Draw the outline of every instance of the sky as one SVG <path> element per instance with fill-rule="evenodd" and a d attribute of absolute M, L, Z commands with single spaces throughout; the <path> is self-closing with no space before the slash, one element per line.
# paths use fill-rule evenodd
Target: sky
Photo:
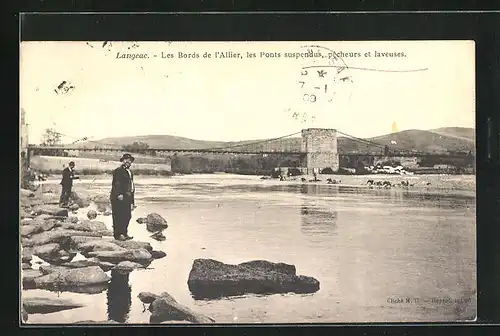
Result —
<path fill-rule="evenodd" d="M 108 137 L 167 134 L 202 140 L 230 141 L 275 138 L 311 127 L 332 128 L 357 137 L 370 137 L 391 133 L 394 122 L 400 131 L 408 129 L 430 129 L 442 127 L 475 127 L 475 46 L 473 41 L 468 41 L 286 42 L 95 42 L 22 42 L 20 52 L 20 98 L 29 126 L 29 143 L 38 144 L 46 128 L 52 127 L 64 135 L 63 142 L 71 142 L 84 137 L 95 140 Z M 215 58 L 223 52 L 241 53 L 241 58 Z M 126 54 L 147 54 L 149 58 L 116 58 Z M 379 53 L 405 53 L 397 57 L 375 55 L 375 50 Z M 198 58 L 179 58 L 179 53 L 198 54 Z M 301 57 L 309 50 L 315 52 L 317 57 Z M 286 57 L 286 53 L 302 53 L 302 56 Z M 66 85 L 57 89 L 64 80 Z M 175 58 L 166 58 L 171 53 Z"/>

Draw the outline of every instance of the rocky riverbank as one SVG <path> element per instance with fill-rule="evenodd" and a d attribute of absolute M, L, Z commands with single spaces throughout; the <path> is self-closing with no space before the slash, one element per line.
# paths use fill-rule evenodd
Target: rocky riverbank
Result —
<path fill-rule="evenodd" d="M 156 259 L 167 256 L 163 251 L 155 251 L 148 242 L 132 241 L 119 241 L 112 238 L 112 234 L 103 222 L 95 219 L 100 215 L 110 215 L 109 202 L 106 198 L 84 196 L 73 193 L 70 209 L 60 208 L 58 195 L 50 189 L 37 193 L 22 189 L 20 193 L 20 220 L 22 283 L 23 289 L 44 289 L 52 291 L 66 291 L 80 293 L 98 293 L 106 290 L 110 279 L 108 272 L 112 270 L 123 273 L 129 273 L 137 269 L 146 268 Z M 45 313 L 81 307 L 81 304 L 65 300 L 52 300 L 44 298 L 31 298 L 22 301 L 21 314 L 22 320 L 26 322 L 30 313 Z M 87 210 L 87 218 L 75 216 L 80 208 L 87 208 L 92 203 L 96 204 L 97 210 Z M 37 267 L 33 263 L 34 255 L 46 264 Z M 157 214 L 151 214 L 148 218 L 160 219 L 167 222 Z M 73 260 L 78 253 L 85 258 L 73 262 Z"/>

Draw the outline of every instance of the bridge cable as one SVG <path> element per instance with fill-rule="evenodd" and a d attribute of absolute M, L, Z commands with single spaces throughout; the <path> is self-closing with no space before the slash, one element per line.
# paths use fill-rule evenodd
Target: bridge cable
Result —
<path fill-rule="evenodd" d="M 297 135 L 301 133 L 301 130 L 300 132 L 296 132 L 291 134 L 285 135 L 277 138 L 262 140 L 250 143 L 245 143 L 236 145 L 232 145 L 223 147 L 214 148 L 196 149 L 197 150 L 204 151 L 217 150 L 221 150 L 233 148 L 249 146 L 265 143 L 267 143 L 278 140 L 293 136 L 293 135 Z"/>

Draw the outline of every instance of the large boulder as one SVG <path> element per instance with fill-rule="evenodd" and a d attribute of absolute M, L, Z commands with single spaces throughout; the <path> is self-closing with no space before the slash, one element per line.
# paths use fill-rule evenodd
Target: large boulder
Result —
<path fill-rule="evenodd" d="M 156 297 L 152 296 L 151 293 L 139 294 L 140 299 L 148 301 L 155 299 L 150 303 L 149 309 L 151 313 L 150 322 L 156 324 L 166 321 L 187 321 L 198 324 L 211 323 L 215 322 L 213 319 L 204 315 L 194 312 L 190 309 L 180 304 L 168 293 L 164 292 Z"/>
<path fill-rule="evenodd" d="M 168 225 L 166 220 L 160 215 L 156 213 L 151 213 L 147 215 L 146 220 L 146 227 L 148 231 L 153 232 L 168 228 Z"/>
<path fill-rule="evenodd" d="M 51 272 L 40 277 L 35 278 L 34 281 L 36 288 L 52 289 L 59 288 L 57 289 L 74 288 L 104 284 L 108 283 L 110 278 L 99 266 L 88 266 L 90 267 L 74 268 L 65 268 L 63 267 L 53 268 Z"/>
<path fill-rule="evenodd" d="M 136 262 L 142 265 L 149 264 L 153 259 L 151 255 L 147 250 L 143 249 L 137 249 L 133 250 L 111 251 L 96 251 L 88 253 L 89 257 L 95 257 L 102 261 L 110 262 L 115 264 L 124 261 L 131 261 Z"/>
<path fill-rule="evenodd" d="M 67 299 L 54 298 L 38 297 L 33 297 L 31 298 L 24 298 L 23 302 L 25 309 L 28 314 L 44 314 L 56 312 L 70 309 L 79 308 L 84 306 L 83 304 L 77 303 Z"/>
<path fill-rule="evenodd" d="M 29 263 L 22 263 L 21 265 L 21 269 L 24 270 L 33 268 L 31 267 L 33 266 Z"/>
<path fill-rule="evenodd" d="M 212 299 L 221 297 L 242 295 L 247 293 L 264 294 L 286 293 L 290 292 L 297 293 L 312 293 L 319 290 L 319 281 L 311 277 L 303 276 L 297 276 L 295 266 L 282 263 L 274 263 L 262 260 L 251 261 L 235 265 L 226 264 L 212 259 L 196 259 L 194 262 L 188 278 L 188 286 L 192 294 L 195 299 Z"/>
<path fill-rule="evenodd" d="M 32 211 L 37 215 L 46 214 L 51 216 L 66 217 L 68 216 L 68 210 L 64 208 L 62 208 L 56 205 L 47 205 L 46 204 L 42 205 L 35 206 Z"/>

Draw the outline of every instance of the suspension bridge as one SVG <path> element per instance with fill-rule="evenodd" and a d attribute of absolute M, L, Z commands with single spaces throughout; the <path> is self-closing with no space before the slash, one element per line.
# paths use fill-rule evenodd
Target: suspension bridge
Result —
<path fill-rule="evenodd" d="M 334 129 L 314 128 L 309 128 L 290 134 L 271 139 L 230 143 L 218 147 L 194 148 L 146 148 L 138 151 L 128 150 L 130 152 L 154 156 L 159 153 L 184 154 L 225 154 L 248 155 L 280 155 L 299 156 L 302 168 L 309 170 L 330 168 L 335 171 L 339 168 L 340 159 L 346 159 L 350 161 L 371 158 L 420 158 L 424 157 L 462 159 L 470 158 L 471 153 L 467 152 L 453 153 L 436 153 L 404 150 L 393 144 L 384 144 L 369 140 L 358 138 Z M 91 141 L 86 139 L 85 144 L 75 145 L 46 146 L 28 145 L 26 151 L 28 163 L 32 155 L 43 155 L 47 153 L 56 151 L 93 152 L 125 152 L 123 145 L 104 143 L 100 141 Z M 346 138 L 351 143 L 344 148 Z"/>

